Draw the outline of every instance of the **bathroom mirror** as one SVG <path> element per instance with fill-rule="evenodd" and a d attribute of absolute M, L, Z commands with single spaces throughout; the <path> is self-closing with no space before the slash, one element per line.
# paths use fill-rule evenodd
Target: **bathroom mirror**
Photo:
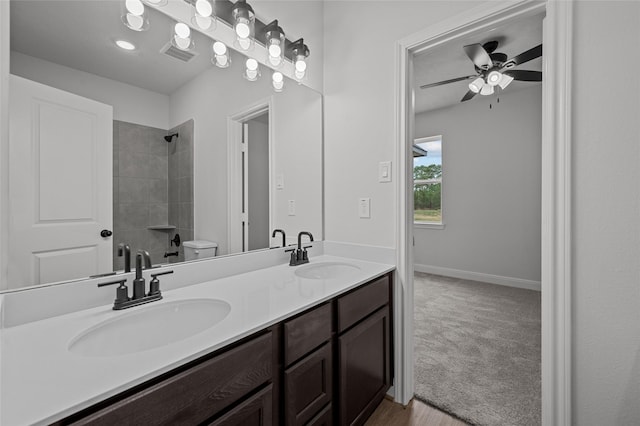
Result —
<path fill-rule="evenodd" d="M 158 11 L 147 7 L 148 31 L 136 32 L 123 26 L 123 1 L 11 0 L 10 112 L 14 110 L 15 81 L 50 92 L 52 101 L 38 106 L 38 125 L 27 131 L 36 150 L 10 159 L 12 174 L 28 168 L 32 176 L 10 179 L 9 279 L 2 290 L 73 280 L 124 268 L 123 257 L 117 257 L 118 243 L 128 244 L 133 254 L 139 249 L 149 250 L 153 265 L 185 261 L 185 241 L 214 242 L 217 256 L 282 246 L 282 235 L 272 238 L 273 229 L 285 229 L 289 245 L 300 231 L 311 231 L 317 241 L 322 238 L 322 95 L 285 77 L 283 91 L 273 91 L 271 70 L 262 66 L 257 82 L 243 78 L 246 57 L 230 49 L 231 66 L 219 69 L 211 64 L 212 39 L 192 30 L 193 50 L 185 54 L 170 44 L 174 20 Z M 82 99 L 109 106 L 111 127 L 98 133 L 105 142 L 101 146 L 94 133 L 93 121 L 68 115 Z M 64 239 L 73 240 L 78 228 L 92 227 L 92 234 L 101 234 L 96 245 L 74 241 L 58 245 Z M 85 213 L 72 211 L 75 195 L 84 193 L 108 200 L 85 206 Z M 19 128 L 12 124 L 9 144 L 22 144 Z M 24 198 L 31 198 L 33 214 L 22 214 Z M 100 168 L 108 168 L 108 179 L 93 181 Z M 136 46 L 128 52 L 115 44 L 121 39 Z M 77 179 L 69 170 L 85 170 L 89 179 Z M 88 138 L 96 145 L 88 149 L 84 141 Z M 68 93 L 71 104 L 63 104 Z"/>

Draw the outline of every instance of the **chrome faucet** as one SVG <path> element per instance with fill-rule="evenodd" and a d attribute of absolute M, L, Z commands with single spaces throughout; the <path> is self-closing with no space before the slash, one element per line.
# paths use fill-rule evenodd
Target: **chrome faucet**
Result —
<path fill-rule="evenodd" d="M 307 235 L 312 243 L 314 241 L 313 236 L 310 232 L 303 231 L 298 234 L 298 240 L 297 249 L 293 249 L 285 250 L 285 252 L 291 252 L 291 256 L 289 266 L 295 266 L 307 263 L 309 262 L 307 250 L 306 249 L 313 246 L 302 246 L 302 236 Z"/>
<path fill-rule="evenodd" d="M 130 246 L 126 244 L 122 243 L 121 242 L 118 246 L 117 256 L 122 257 L 124 254 L 124 272 L 127 273 L 131 272 L 131 259 Z"/>
<path fill-rule="evenodd" d="M 282 247 L 285 247 L 286 245 L 286 240 L 285 231 L 281 229 L 275 229 L 272 234 L 272 238 L 275 238 L 276 234 L 279 233 L 282 235 Z"/>

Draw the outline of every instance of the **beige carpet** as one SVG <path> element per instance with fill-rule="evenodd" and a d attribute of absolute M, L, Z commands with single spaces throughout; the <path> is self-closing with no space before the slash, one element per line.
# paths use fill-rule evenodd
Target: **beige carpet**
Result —
<path fill-rule="evenodd" d="M 541 424 L 541 397 L 540 348 L 541 334 L 540 311 L 540 292 L 419 273 L 415 273 L 415 361 L 416 397 L 471 424 L 491 426 L 532 426 Z"/>

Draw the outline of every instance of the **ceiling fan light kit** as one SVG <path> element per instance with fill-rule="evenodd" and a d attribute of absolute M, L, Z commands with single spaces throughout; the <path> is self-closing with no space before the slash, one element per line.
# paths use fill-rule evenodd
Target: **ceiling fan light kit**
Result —
<path fill-rule="evenodd" d="M 477 74 L 428 84 L 420 86 L 421 89 L 429 88 L 465 80 L 474 79 L 468 86 L 469 90 L 460 101 L 464 102 L 470 100 L 477 94 L 486 96 L 494 94 L 496 85 L 503 91 L 513 80 L 533 82 L 542 81 L 542 71 L 518 70 L 511 69 L 519 65 L 542 56 L 542 44 L 526 51 L 510 59 L 506 54 L 494 51 L 498 48 L 498 41 L 489 41 L 482 45 L 478 44 L 465 45 L 463 49 L 474 65 Z"/>

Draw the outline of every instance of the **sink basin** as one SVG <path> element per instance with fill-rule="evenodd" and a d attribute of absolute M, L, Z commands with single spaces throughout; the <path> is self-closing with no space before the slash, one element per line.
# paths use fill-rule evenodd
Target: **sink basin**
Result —
<path fill-rule="evenodd" d="M 180 341 L 203 331 L 215 325 L 221 321 L 229 314 L 231 307 L 227 302 L 215 299 L 188 299 L 147 306 L 143 308 L 100 323 L 82 332 L 71 341 L 68 347 L 70 352 L 87 357 L 108 357 L 134 353 L 152 349 Z"/>
<path fill-rule="evenodd" d="M 359 267 L 351 264 L 338 262 L 324 262 L 322 263 L 310 264 L 300 267 L 295 270 L 294 274 L 302 278 L 324 280 L 346 277 L 361 269 Z"/>

